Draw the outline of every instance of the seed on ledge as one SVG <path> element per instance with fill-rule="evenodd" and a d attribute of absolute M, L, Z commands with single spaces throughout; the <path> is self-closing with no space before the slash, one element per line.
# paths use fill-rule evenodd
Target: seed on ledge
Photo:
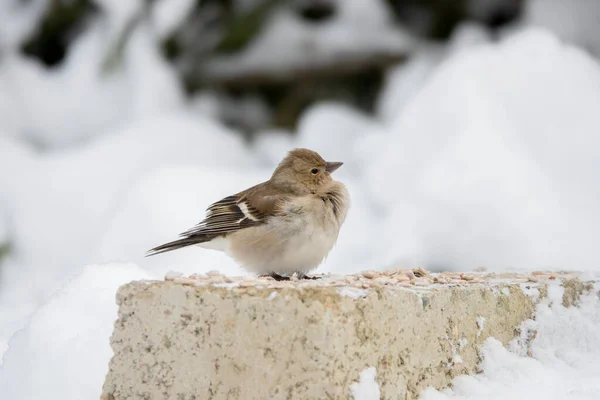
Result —
<path fill-rule="evenodd" d="M 415 279 L 415 280 L 410 282 L 417 286 L 429 286 L 430 284 L 430 282 L 428 280 L 424 279 Z"/>
<path fill-rule="evenodd" d="M 367 278 L 368 279 L 372 279 L 380 275 L 377 271 L 369 270 L 368 271 L 364 271 L 361 273 L 363 277 Z"/>
<path fill-rule="evenodd" d="M 382 284 L 388 284 L 392 283 L 391 279 L 385 276 L 379 276 L 374 279 L 374 282 Z"/>

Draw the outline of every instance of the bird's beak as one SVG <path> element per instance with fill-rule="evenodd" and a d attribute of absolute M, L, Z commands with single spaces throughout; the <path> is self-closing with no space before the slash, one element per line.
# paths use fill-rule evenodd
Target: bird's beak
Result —
<path fill-rule="evenodd" d="M 343 162 L 326 162 L 326 171 L 330 173 L 332 173 L 337 170 L 337 169 L 343 165 Z"/>

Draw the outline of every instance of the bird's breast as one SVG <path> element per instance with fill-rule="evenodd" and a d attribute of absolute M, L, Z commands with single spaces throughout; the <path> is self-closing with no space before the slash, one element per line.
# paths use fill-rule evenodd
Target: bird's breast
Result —
<path fill-rule="evenodd" d="M 264 224 L 239 231 L 232 235 L 230 254 L 249 269 L 261 272 L 274 272 L 288 274 L 300 271 L 307 272 L 317 267 L 327 255 L 337 240 L 341 223 L 345 214 L 345 210 L 337 215 L 333 208 L 332 204 L 325 202 L 318 196 L 311 195 L 297 198 L 283 205 L 280 213 L 272 217 Z"/>

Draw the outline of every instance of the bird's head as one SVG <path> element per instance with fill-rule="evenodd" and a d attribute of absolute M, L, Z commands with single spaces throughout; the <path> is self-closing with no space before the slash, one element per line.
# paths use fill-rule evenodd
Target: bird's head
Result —
<path fill-rule="evenodd" d="M 300 193 L 309 191 L 314 192 L 332 181 L 331 173 L 338 169 L 343 163 L 341 162 L 327 162 L 317 153 L 308 149 L 298 148 L 289 152 L 287 156 L 283 159 L 277 167 L 272 176 L 270 181 L 278 186 L 284 188 Z"/>

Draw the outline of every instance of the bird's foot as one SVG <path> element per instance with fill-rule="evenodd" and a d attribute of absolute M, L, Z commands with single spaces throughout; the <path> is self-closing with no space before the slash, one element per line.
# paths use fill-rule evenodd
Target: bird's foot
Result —
<path fill-rule="evenodd" d="M 303 273 L 299 272 L 297 274 L 297 278 L 300 280 L 317 280 L 321 279 L 321 277 L 313 276 L 309 276 Z"/>
<path fill-rule="evenodd" d="M 276 281 L 289 281 L 290 279 L 289 277 L 283 276 L 276 273 L 270 273 L 272 274 L 259 275 L 259 277 L 270 277 L 274 279 Z"/>

